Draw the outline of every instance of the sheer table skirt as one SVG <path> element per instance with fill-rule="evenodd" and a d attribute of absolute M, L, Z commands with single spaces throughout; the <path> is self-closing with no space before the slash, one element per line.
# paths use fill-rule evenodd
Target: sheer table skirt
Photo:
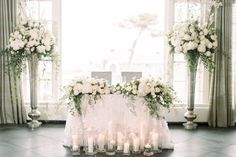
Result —
<path fill-rule="evenodd" d="M 166 120 L 154 118 L 150 116 L 148 109 L 143 98 L 136 98 L 132 100 L 121 95 L 112 95 L 103 95 L 100 100 L 99 98 L 94 105 L 88 104 L 85 97 L 82 101 L 82 115 L 75 114 L 73 115 L 69 113 L 66 121 L 65 132 L 64 146 L 71 146 L 72 142 L 72 135 L 76 134 L 80 136 L 80 145 L 84 145 L 84 128 L 95 128 L 99 134 L 99 132 L 103 132 L 112 131 L 115 135 L 119 130 L 125 134 L 134 133 L 140 137 L 140 136 L 144 137 L 146 142 L 148 142 L 150 138 L 150 133 L 155 132 L 159 132 L 159 141 L 163 149 L 173 149 L 173 144 L 168 126 Z"/>

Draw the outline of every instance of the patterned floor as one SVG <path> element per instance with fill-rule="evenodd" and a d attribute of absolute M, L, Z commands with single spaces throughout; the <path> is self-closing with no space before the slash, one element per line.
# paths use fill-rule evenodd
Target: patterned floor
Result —
<path fill-rule="evenodd" d="M 33 131 L 29 129 L 24 125 L 0 125 L 0 157 L 72 157 L 71 153 L 69 149 L 62 146 L 63 142 L 63 136 L 65 124 L 44 124 L 38 129 Z M 175 144 L 175 147 L 173 151 L 169 150 L 163 150 L 162 154 L 154 155 L 160 157 L 236 157 L 236 132 L 235 127 L 226 129 L 226 128 L 215 129 L 204 126 L 199 126 L 197 130 L 192 131 L 184 130 L 181 125 L 170 125 L 169 127 L 172 134 L 172 137 Z M 104 155 L 96 155 L 100 157 Z"/>

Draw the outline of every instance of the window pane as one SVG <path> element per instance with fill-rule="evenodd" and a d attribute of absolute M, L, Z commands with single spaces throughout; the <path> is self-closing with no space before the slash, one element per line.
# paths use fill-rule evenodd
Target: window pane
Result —
<path fill-rule="evenodd" d="M 52 20 L 52 2 L 50 1 L 40 1 L 40 19 L 47 20 Z"/>
<path fill-rule="evenodd" d="M 164 53 L 164 49 L 165 41 L 163 33 L 165 28 L 165 0 L 148 0 L 148 4 L 146 0 L 118 0 L 120 1 L 102 0 L 97 1 L 89 0 L 71 0 L 73 1 L 62 0 L 62 41 L 63 45 L 62 50 L 62 61 L 63 81 L 69 81 L 75 77 L 86 76 L 90 76 L 92 71 L 112 71 L 112 83 L 122 82 L 121 75 L 122 71 L 141 71 L 144 77 L 152 76 L 155 77 L 163 77 Z M 76 19 L 67 17 L 72 17 L 76 14 Z"/>
<path fill-rule="evenodd" d="M 174 56 L 173 83 L 174 88 L 179 96 L 182 102 L 186 104 L 187 102 L 187 95 L 188 97 L 187 88 L 187 67 L 185 59 L 183 54 L 175 54 Z M 200 17 L 204 19 L 201 14 L 201 8 L 205 5 L 198 2 L 175 2 L 175 23 L 178 23 L 183 22 L 190 19 L 195 19 L 200 20 Z M 195 103 L 198 104 L 203 104 L 205 101 L 203 95 L 204 94 L 206 94 L 203 88 L 205 84 L 203 82 L 204 78 L 204 70 L 203 65 L 200 64 L 198 67 L 196 82 L 195 95 Z"/>

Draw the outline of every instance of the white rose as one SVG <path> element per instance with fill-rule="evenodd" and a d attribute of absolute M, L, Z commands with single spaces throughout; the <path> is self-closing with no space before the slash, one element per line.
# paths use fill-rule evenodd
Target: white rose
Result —
<path fill-rule="evenodd" d="M 176 47 L 175 48 L 175 52 L 179 53 L 183 51 L 183 47 L 182 46 L 178 46 Z"/>
<path fill-rule="evenodd" d="M 39 53 L 45 53 L 45 48 L 46 50 L 45 46 L 41 45 L 38 45 L 40 46 L 36 46 L 38 47 L 36 48 Z"/>
<path fill-rule="evenodd" d="M 29 34 L 31 38 L 36 39 L 38 38 L 38 33 L 36 29 L 33 29 L 29 31 Z"/>
<path fill-rule="evenodd" d="M 200 35 L 200 40 L 205 40 L 205 36 L 204 35 Z"/>
<path fill-rule="evenodd" d="M 218 44 L 217 41 L 213 42 L 213 46 L 215 49 L 218 45 Z"/>
<path fill-rule="evenodd" d="M 204 35 L 207 35 L 208 33 L 208 29 L 205 28 L 203 31 Z"/>
<path fill-rule="evenodd" d="M 212 35 L 210 36 L 212 40 L 216 40 L 217 36 L 216 35 Z"/>
<path fill-rule="evenodd" d="M 207 46 L 210 50 L 213 46 L 214 45 L 210 42 L 208 42 Z"/>
<path fill-rule="evenodd" d="M 185 43 L 183 46 L 183 53 L 187 53 L 188 49 L 188 43 Z"/>
<path fill-rule="evenodd" d="M 132 87 L 131 89 L 131 86 L 127 86 L 126 89 L 127 91 L 131 91 Z"/>
<path fill-rule="evenodd" d="M 34 46 L 35 42 L 36 41 L 31 40 L 27 43 L 27 47 L 30 47 Z"/>
<path fill-rule="evenodd" d="M 161 91 L 160 88 L 156 87 L 155 90 L 156 93 L 159 93 Z"/>
<path fill-rule="evenodd" d="M 132 90 L 132 92 L 135 96 L 137 94 L 137 90 Z"/>
<path fill-rule="evenodd" d="M 29 50 L 32 52 L 34 52 L 35 48 L 36 47 L 33 47 Z"/>
<path fill-rule="evenodd" d="M 192 42 L 192 41 L 188 43 L 188 50 L 195 50 L 193 49 L 197 48 L 198 44 L 194 42 Z"/>
<path fill-rule="evenodd" d="M 107 86 L 104 91 L 105 94 L 109 94 L 110 92 L 110 90 Z"/>
<path fill-rule="evenodd" d="M 86 83 L 83 85 L 82 92 L 83 93 L 85 94 L 92 93 L 92 87 L 90 83 Z"/>
<path fill-rule="evenodd" d="M 186 34 L 185 34 L 183 38 L 183 39 L 188 41 L 192 39 L 191 38 L 190 35 Z"/>
<path fill-rule="evenodd" d="M 74 89 L 73 93 L 74 95 L 78 95 L 79 93 L 79 91 Z"/>
<path fill-rule="evenodd" d="M 50 51 L 51 47 L 50 46 L 46 46 L 46 51 Z"/>
<path fill-rule="evenodd" d="M 208 51 L 204 54 L 206 54 L 207 57 L 208 55 L 208 57 L 212 55 L 210 51 Z"/>
<path fill-rule="evenodd" d="M 206 49 L 205 45 L 201 44 L 200 44 L 197 49 L 198 49 L 199 52 L 205 52 L 206 50 Z"/>

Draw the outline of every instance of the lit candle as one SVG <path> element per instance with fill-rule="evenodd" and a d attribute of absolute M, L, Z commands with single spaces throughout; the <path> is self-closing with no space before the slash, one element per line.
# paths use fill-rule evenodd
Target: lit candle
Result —
<path fill-rule="evenodd" d="M 108 126 L 108 140 L 111 140 L 113 137 L 113 121 L 111 121 L 113 120 L 109 121 Z"/>
<path fill-rule="evenodd" d="M 153 148 L 154 150 L 158 150 L 158 140 L 159 134 L 157 133 L 153 133 L 152 136 L 152 142 Z"/>
<path fill-rule="evenodd" d="M 72 146 L 79 146 L 79 136 L 77 135 L 72 135 Z"/>
<path fill-rule="evenodd" d="M 109 140 L 108 146 L 108 150 L 113 150 L 114 144 L 115 146 L 115 142 L 116 141 L 112 140 L 110 142 Z"/>
<path fill-rule="evenodd" d="M 98 136 L 98 149 L 101 151 L 105 150 L 104 149 L 105 142 L 105 138 L 104 134 L 100 133 Z"/>
<path fill-rule="evenodd" d="M 134 137 L 133 142 L 133 149 L 135 152 L 139 151 L 140 142 L 138 137 Z"/>
<path fill-rule="evenodd" d="M 145 148 L 150 149 L 151 147 L 151 145 L 150 144 L 147 144 L 146 143 Z"/>
<path fill-rule="evenodd" d="M 117 135 L 117 150 L 122 150 L 123 148 L 123 134 L 120 132 L 118 132 Z"/>
<path fill-rule="evenodd" d="M 143 150 L 144 148 L 145 140 L 142 138 L 140 138 L 140 149 Z"/>
<path fill-rule="evenodd" d="M 72 149 L 72 151 L 76 151 L 79 150 L 79 146 L 74 146 L 73 144 Z"/>
<path fill-rule="evenodd" d="M 93 137 L 89 137 L 88 140 L 88 151 L 89 153 L 93 153 Z"/>
<path fill-rule="evenodd" d="M 139 130 L 140 136 L 140 140 L 142 139 L 144 142 L 146 138 L 146 131 L 147 133 L 146 129 L 147 127 L 144 121 L 142 123 L 141 121 L 140 128 L 140 132 Z M 141 141 L 141 142 L 142 142 L 143 141 Z M 143 144 L 143 146 L 144 146 L 144 145 Z"/>
<path fill-rule="evenodd" d="M 129 146 L 130 146 L 129 142 L 125 142 L 124 145 L 124 152 L 125 154 L 129 154 Z"/>

